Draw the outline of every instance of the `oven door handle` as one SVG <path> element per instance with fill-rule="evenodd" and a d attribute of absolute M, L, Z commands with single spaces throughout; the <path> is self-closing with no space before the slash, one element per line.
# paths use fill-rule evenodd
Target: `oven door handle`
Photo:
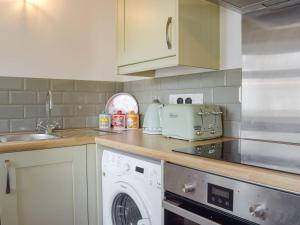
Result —
<path fill-rule="evenodd" d="M 200 225 L 222 225 L 220 224 L 203 217 L 191 212 L 179 207 L 177 203 L 170 201 L 166 200 L 164 201 L 163 202 L 163 207 L 167 210 L 175 214 L 191 221 Z"/>

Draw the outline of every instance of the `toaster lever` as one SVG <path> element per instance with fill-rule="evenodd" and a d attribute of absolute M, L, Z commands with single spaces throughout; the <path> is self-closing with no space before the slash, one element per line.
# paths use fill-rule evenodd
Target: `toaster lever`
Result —
<path fill-rule="evenodd" d="M 198 115 L 202 116 L 206 116 L 211 114 L 208 112 L 198 112 Z"/>
<path fill-rule="evenodd" d="M 220 111 L 218 112 L 212 112 L 213 115 L 219 115 L 224 113 Z"/>

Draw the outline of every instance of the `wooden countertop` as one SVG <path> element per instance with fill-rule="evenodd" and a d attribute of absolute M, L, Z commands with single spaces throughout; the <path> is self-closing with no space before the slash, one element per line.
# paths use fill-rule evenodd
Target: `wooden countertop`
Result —
<path fill-rule="evenodd" d="M 0 153 L 18 152 L 23 151 L 38 150 L 43 149 L 63 147 L 79 145 L 95 144 L 95 137 L 102 135 L 106 135 L 108 134 L 112 136 L 115 134 L 100 132 L 94 129 L 75 129 L 57 130 L 54 134 L 59 136 L 62 138 L 56 139 L 44 140 L 34 141 L 18 142 L 0 143 Z M 0 133 L 0 136 L 6 135 L 10 135 L 14 134 L 16 135 L 20 135 L 28 133 L 33 133 L 31 132 L 18 132 L 16 133 Z"/>
<path fill-rule="evenodd" d="M 122 150 L 127 152 L 160 160 L 166 161 L 180 165 L 200 170 L 219 175 L 233 178 L 251 183 L 259 184 L 300 194 L 300 175 L 298 175 L 261 168 L 216 160 L 174 152 L 171 150 L 177 147 L 182 147 L 217 143 L 226 140 L 232 140 L 232 138 L 222 138 L 205 141 L 190 142 L 166 138 L 159 135 L 151 135 L 143 134 L 141 130 L 129 131 L 120 135 L 96 137 L 96 143 L 116 149 Z"/>
<path fill-rule="evenodd" d="M 36 150 L 51 148 L 90 144 L 98 144 L 123 151 L 151 158 L 166 161 L 188 167 L 208 172 L 215 174 L 262 185 L 297 193 L 300 193 L 300 175 L 298 175 L 271 170 L 256 167 L 237 164 L 226 162 L 179 153 L 172 152 L 173 148 L 216 143 L 226 140 L 232 140 L 232 138 L 222 138 L 204 141 L 190 142 L 166 138 L 159 135 L 151 135 L 143 134 L 141 130 L 133 130 L 127 131 L 121 134 L 114 134 L 99 132 L 93 129 L 74 129 L 70 130 L 63 130 L 54 132 L 63 138 L 50 140 L 23 142 L 0 143 L 0 153 Z"/>

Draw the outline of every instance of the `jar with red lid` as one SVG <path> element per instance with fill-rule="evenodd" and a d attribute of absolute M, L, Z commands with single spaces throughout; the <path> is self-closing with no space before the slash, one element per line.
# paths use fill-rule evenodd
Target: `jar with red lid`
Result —
<path fill-rule="evenodd" d="M 114 129 L 125 129 L 126 123 L 126 116 L 121 112 L 123 111 L 118 111 L 117 113 L 113 115 L 113 125 Z"/>

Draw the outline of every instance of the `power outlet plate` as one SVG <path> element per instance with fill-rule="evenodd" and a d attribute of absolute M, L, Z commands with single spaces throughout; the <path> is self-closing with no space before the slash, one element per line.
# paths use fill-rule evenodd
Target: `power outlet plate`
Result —
<path fill-rule="evenodd" d="M 192 104 L 203 104 L 204 100 L 204 96 L 203 93 L 198 93 L 196 94 L 175 94 L 169 95 L 169 104 L 178 104 L 177 101 L 180 98 L 184 99 L 183 100 L 183 104 L 185 104 L 185 100 L 189 98 L 192 99 Z"/>

